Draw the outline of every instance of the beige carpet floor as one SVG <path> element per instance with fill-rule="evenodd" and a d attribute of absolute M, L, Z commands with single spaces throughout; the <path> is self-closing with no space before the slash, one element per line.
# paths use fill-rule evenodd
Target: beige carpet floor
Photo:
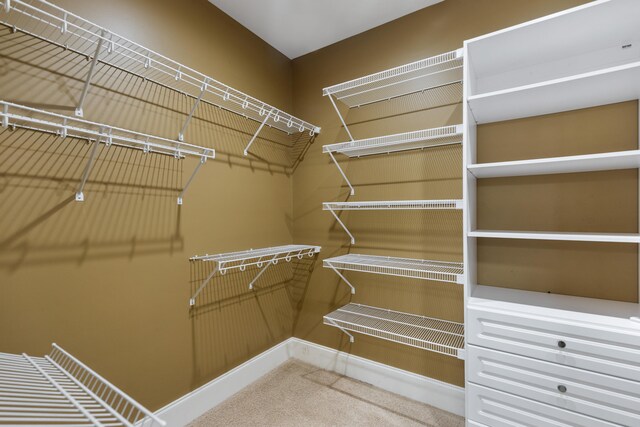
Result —
<path fill-rule="evenodd" d="M 188 427 L 221 426 L 401 426 L 462 427 L 465 423 L 463 418 L 349 378 L 296 361 L 292 360 L 278 368 L 191 423 Z"/>

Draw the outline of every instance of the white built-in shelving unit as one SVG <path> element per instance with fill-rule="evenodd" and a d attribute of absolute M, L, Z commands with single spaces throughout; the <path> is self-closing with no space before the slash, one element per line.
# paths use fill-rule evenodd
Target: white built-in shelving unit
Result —
<path fill-rule="evenodd" d="M 453 322 L 357 304 L 350 303 L 324 316 L 324 323 L 330 326 L 337 327 L 350 337 L 353 343 L 353 336 L 349 332 L 355 332 L 455 357 L 463 357 L 464 341 L 464 324 Z"/>
<path fill-rule="evenodd" d="M 348 185 L 351 191 L 351 195 L 355 195 L 355 190 L 345 173 L 336 159 L 334 153 L 342 154 L 351 158 L 359 158 L 365 156 L 380 154 L 388 154 L 397 152 L 435 147 L 462 143 L 462 125 L 454 125 L 442 127 L 408 132 L 397 134 L 339 143 L 327 145 L 323 146 L 323 152 L 328 154 L 336 166 Z"/>
<path fill-rule="evenodd" d="M 351 195 L 355 195 L 355 189 L 334 155 L 339 154 L 352 158 L 429 148 L 463 143 L 464 125 L 452 125 L 363 139 L 355 140 L 338 106 L 336 100 L 350 108 L 357 108 L 383 101 L 453 85 L 461 85 L 463 78 L 463 49 L 453 51 L 328 87 L 323 89 L 323 95 L 328 97 L 351 141 L 332 144 L 323 146 L 323 152 L 328 154 L 349 187 Z M 338 328 L 353 338 L 350 332 L 356 332 L 448 355 L 464 358 L 464 328 L 462 324 L 351 303 L 325 316 L 324 324 Z M 324 260 L 324 266 L 333 270 L 351 289 L 351 293 L 355 295 L 355 286 L 342 274 L 344 270 L 461 284 L 464 272 L 463 263 L 356 254 L 347 254 Z M 342 211 L 433 210 L 462 210 L 464 206 L 463 200 L 443 200 L 353 201 L 323 203 L 323 210 L 328 210 L 351 239 L 351 244 L 355 244 L 355 238 L 337 212 Z"/>
<path fill-rule="evenodd" d="M 215 158 L 215 150 L 199 146 L 99 123 L 92 122 L 78 117 L 66 116 L 42 110 L 12 103 L 0 101 L 0 117 L 3 128 L 21 128 L 55 135 L 60 138 L 79 139 L 90 141 L 93 145 L 75 196 L 75 201 L 84 201 L 84 188 L 96 159 L 99 145 L 103 144 L 107 147 L 116 146 L 139 150 L 145 153 L 171 156 L 177 159 L 182 159 L 188 156 L 197 157 L 200 161 L 179 195 L 177 200 L 178 204 L 182 204 L 184 196 L 190 184 L 201 166 L 209 159 Z"/>
<path fill-rule="evenodd" d="M 355 238 L 341 219 L 336 212 L 346 210 L 350 211 L 367 210 L 459 210 L 463 208 L 463 201 L 452 199 L 450 200 L 412 200 L 390 201 L 373 201 L 351 202 L 327 202 L 323 203 L 323 210 L 329 211 L 351 239 L 351 243 L 355 245 Z"/>
<path fill-rule="evenodd" d="M 339 270 L 343 270 L 409 278 L 463 284 L 463 264 L 459 262 L 451 262 L 369 255 L 355 254 L 348 254 L 326 259 L 323 262 L 324 267 L 332 269 L 350 288 L 353 294 L 356 289 L 350 282 Z"/>
<path fill-rule="evenodd" d="M 295 259 L 301 259 L 304 257 L 313 257 L 320 252 L 321 247 L 309 245 L 285 245 L 280 246 L 217 254 L 213 255 L 206 254 L 191 257 L 189 261 L 196 262 L 214 262 L 215 266 L 208 276 L 200 285 L 190 299 L 190 306 L 194 306 L 198 296 L 217 273 L 223 275 L 230 270 L 235 270 L 244 271 L 249 267 L 256 267 L 261 269 L 259 271 L 249 284 L 249 289 L 253 289 L 255 283 L 258 279 L 270 266 L 275 265 L 282 260 L 289 262 Z"/>
<path fill-rule="evenodd" d="M 165 426 L 166 423 L 59 346 L 53 343 L 50 355 L 42 357 L 35 357 L 24 354 L 0 353 L 0 425 L 29 426 L 83 426 L 144 427 Z"/>
<path fill-rule="evenodd" d="M 61 55 L 72 52 L 87 58 L 88 66 L 83 89 L 79 96 L 75 110 L 76 116 L 82 117 L 85 113 L 84 105 L 96 70 L 96 64 L 100 63 L 139 77 L 143 80 L 152 82 L 185 95 L 194 100 L 191 110 L 186 115 L 182 127 L 176 131 L 176 139 L 182 141 L 199 104 L 204 103 L 216 106 L 259 123 L 259 127 L 245 148 L 244 154 L 248 155 L 250 148 L 263 128 L 267 126 L 289 134 L 304 132 L 314 135 L 320 133 L 320 128 L 218 81 L 213 78 L 141 45 L 45 0 L 5 0 L 0 2 L 0 23 L 12 30 L 59 48 Z"/>
<path fill-rule="evenodd" d="M 640 99 L 640 2 L 633 0 L 598 0 L 584 5 L 473 39 L 465 42 L 464 133 L 464 228 L 465 296 L 467 408 L 466 413 L 468 425 L 513 425 L 513 420 L 530 425 L 640 425 L 640 375 L 640 304 L 542 293 L 493 286 L 489 283 L 478 283 L 477 239 L 519 239 L 524 242 L 537 240 L 639 244 L 639 233 L 576 232 L 489 230 L 478 229 L 476 218 L 477 183 L 478 179 L 640 168 L 639 150 L 488 163 L 476 163 L 476 128 L 478 124 L 535 116 Z"/>

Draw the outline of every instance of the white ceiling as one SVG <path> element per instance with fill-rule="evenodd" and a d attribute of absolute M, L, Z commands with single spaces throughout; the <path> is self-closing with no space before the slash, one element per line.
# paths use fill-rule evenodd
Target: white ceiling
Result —
<path fill-rule="evenodd" d="M 213 4 L 288 57 L 292 59 L 350 37 L 423 8 L 439 3 L 444 0 L 208 0 Z"/>

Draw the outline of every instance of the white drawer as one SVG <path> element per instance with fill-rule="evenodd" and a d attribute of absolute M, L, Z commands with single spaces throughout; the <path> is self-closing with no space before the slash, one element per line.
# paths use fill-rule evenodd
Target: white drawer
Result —
<path fill-rule="evenodd" d="M 640 324 L 625 328 L 608 325 L 598 324 L 586 315 L 584 321 L 557 318 L 557 310 L 553 311 L 555 316 L 545 315 L 545 309 L 539 309 L 536 314 L 494 309 L 480 309 L 470 304 L 468 311 L 467 332 L 467 343 L 521 355 L 629 379 L 640 381 Z"/>
<path fill-rule="evenodd" d="M 610 427 L 619 425 L 545 404 L 474 384 L 467 383 L 467 395 L 469 412 L 467 416 L 470 420 L 493 427 L 545 427 L 549 426 L 558 427 Z"/>
<path fill-rule="evenodd" d="M 468 381 L 580 413 L 628 426 L 640 426 L 640 383 L 633 381 L 525 357 L 468 345 L 467 350 L 467 361 L 470 365 Z M 564 392 L 558 389 L 564 387 Z"/>

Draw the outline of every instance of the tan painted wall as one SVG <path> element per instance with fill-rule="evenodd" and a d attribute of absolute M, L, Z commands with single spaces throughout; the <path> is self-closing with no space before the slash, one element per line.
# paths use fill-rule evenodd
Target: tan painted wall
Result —
<path fill-rule="evenodd" d="M 335 275 L 311 261 L 272 269 L 256 294 L 246 290 L 251 273 L 230 275 L 211 284 L 197 310 L 189 312 L 187 303 L 191 290 L 207 275 L 209 266 L 189 265 L 189 255 L 295 242 L 323 245 L 322 258 L 348 252 L 347 238 L 320 204 L 324 201 L 348 199 L 348 192 L 335 168 L 321 152 L 321 145 L 346 140 L 329 102 L 321 96 L 321 87 L 460 47 L 464 39 L 578 4 L 582 0 L 450 0 L 291 62 L 203 0 L 149 0 L 98 2 L 66 0 L 57 3 L 251 94 L 324 128 L 291 179 L 279 165 L 285 156 L 276 153 L 274 161 L 245 160 L 240 153 L 255 125 L 204 107 L 187 134 L 187 141 L 217 148 L 218 159 L 206 165 L 187 194 L 183 208 L 175 207 L 175 196 L 196 163 L 191 160 L 181 162 L 120 150 L 102 151 L 83 205 L 70 202 L 88 150 L 87 145 L 19 131 L 0 133 L 0 351 L 43 354 L 54 340 L 154 410 L 280 341 L 293 335 L 455 384 L 463 384 L 462 361 L 362 336 L 351 347 L 337 330 L 322 325 L 322 316 L 351 298 Z M 355 200 L 461 197 L 461 149 L 453 147 L 343 162 L 357 189 Z M 345 216 L 359 243 L 350 252 L 454 260 L 462 260 L 460 213 L 395 212 L 391 213 L 354 213 Z M 191 101 L 162 89 L 102 70 L 86 106 L 88 118 L 172 137 L 178 130 Z M 79 92 L 87 64 L 74 60 L 67 69 L 50 61 L 51 54 L 40 49 L 28 64 L 15 64 L 10 58 L 26 46 L 13 40 L 2 31 L 0 87 L 3 98 L 69 108 Z M 454 286 L 351 274 L 358 291 L 352 301 L 462 321 L 462 291 Z M 431 100 L 425 94 L 350 112 L 347 118 L 357 138 L 457 123 L 461 120 L 460 104 L 423 109 Z M 631 118 L 636 106 L 611 107 L 606 114 Z M 263 140 L 258 150 L 270 160 L 273 151 Z M 491 142 L 500 129 L 483 128 Z M 490 201 L 495 188 L 489 185 L 482 189 Z M 630 228 L 630 216 L 624 216 L 620 228 Z M 134 96 L 118 95 L 135 87 Z M 627 173 L 612 178 L 630 180 Z M 505 149 L 498 142 L 493 154 Z M 631 298 L 628 291 L 615 298 Z M 557 193 L 574 189 L 568 184 Z"/>
<path fill-rule="evenodd" d="M 583 3 L 582 1 L 447 0 L 439 4 L 294 60 L 294 105 L 297 113 L 313 117 L 323 131 L 294 175 L 294 233 L 298 241 L 312 241 L 323 246 L 322 258 L 340 255 L 349 252 L 456 261 L 462 260 L 461 217 L 460 213 L 426 212 L 347 212 L 342 216 L 356 237 L 356 244 L 351 247 L 347 237 L 329 213 L 321 210 L 321 203 L 328 201 L 461 198 L 461 147 L 447 147 L 351 160 L 339 159 L 356 188 L 356 196 L 349 196 L 348 188 L 327 155 L 321 152 L 321 145 L 344 141 L 348 139 L 329 101 L 321 96 L 321 88 L 388 68 L 461 47 L 463 40 Z M 462 290 L 453 285 L 361 274 L 347 274 L 358 290 L 352 298 L 346 286 L 329 269 L 317 268 L 311 278 L 295 336 L 455 384 L 463 385 L 463 363 L 455 359 L 359 335 L 352 345 L 339 330 L 322 325 L 322 315 L 350 301 L 458 321 L 463 321 Z M 459 87 L 435 93 L 408 97 L 350 111 L 342 107 L 355 139 L 452 124 L 461 123 L 461 104 L 430 108 L 435 100 L 449 100 L 460 94 Z M 512 130 L 506 133 L 511 139 L 518 131 Z M 487 188 L 485 200 L 489 200 L 491 188 Z M 480 252 L 490 258 L 496 253 Z"/>
<path fill-rule="evenodd" d="M 212 283 L 192 314 L 187 303 L 193 286 L 207 274 L 209 266 L 190 266 L 189 256 L 292 243 L 292 183 L 281 167 L 242 158 L 242 151 L 256 125 L 209 107 L 200 107 L 185 140 L 217 149 L 218 158 L 205 164 L 178 209 L 175 201 L 181 185 L 190 175 L 198 160 L 180 160 L 113 147 L 101 150 L 82 205 L 71 200 L 80 177 L 89 145 L 17 130 L 0 132 L 0 351 L 38 355 L 48 353 L 51 341 L 59 344 L 144 404 L 156 409 L 290 336 L 296 300 L 282 283 L 291 276 L 290 267 L 272 269 L 256 294 L 246 289 L 252 273 L 225 276 L 225 280 Z M 204 0 L 126 0 L 100 1 L 56 0 L 59 5 L 288 111 L 292 100 L 290 61 Z M 174 138 L 192 103 L 184 97 L 101 66 L 87 101 L 85 118 Z M 70 108 L 82 89 L 80 79 L 87 71 L 86 60 L 57 62 L 45 45 L 37 44 L 29 50 L 28 38 L 2 30 L 0 38 L 0 98 Z M 28 64 L 19 64 L 10 57 L 27 58 Z"/>

